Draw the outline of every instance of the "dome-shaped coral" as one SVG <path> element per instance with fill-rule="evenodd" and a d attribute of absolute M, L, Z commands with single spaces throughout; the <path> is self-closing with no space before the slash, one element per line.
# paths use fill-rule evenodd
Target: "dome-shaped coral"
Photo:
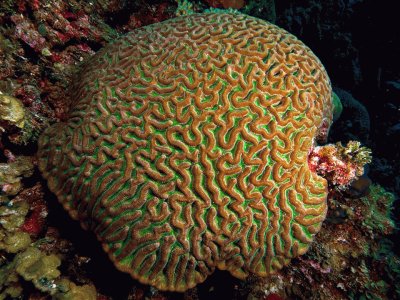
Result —
<path fill-rule="evenodd" d="M 39 140 L 39 166 L 50 187 L 73 218 L 80 220 L 82 226 L 94 231 L 116 266 L 140 281 L 163 290 L 183 291 L 203 281 L 216 268 L 225 269 L 240 279 L 252 274 L 264 276 L 276 271 L 295 257 L 305 252 L 315 233 L 319 230 L 326 213 L 326 181 L 310 170 L 306 160 L 316 138 L 324 138 L 332 120 L 332 93 L 328 77 L 322 64 L 306 46 L 292 35 L 272 24 L 245 15 L 209 13 L 186 16 L 138 29 L 107 46 L 86 63 L 74 84 L 71 98 L 72 108 L 68 120 L 48 128 Z"/>

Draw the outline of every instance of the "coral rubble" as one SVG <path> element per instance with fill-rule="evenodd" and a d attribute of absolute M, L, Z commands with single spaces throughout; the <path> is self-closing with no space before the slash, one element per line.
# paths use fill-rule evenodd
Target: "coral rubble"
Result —
<path fill-rule="evenodd" d="M 93 285 L 81 286 L 76 285 L 66 277 L 61 276 L 60 267 L 62 260 L 56 247 L 49 246 L 54 242 L 49 236 L 41 234 L 44 230 L 44 222 L 47 215 L 47 210 L 43 198 L 43 193 L 39 184 L 29 188 L 25 189 L 14 196 L 0 196 L 0 253 L 2 258 L 0 264 L 0 299 L 4 299 L 8 297 L 19 298 L 27 292 L 24 282 L 31 282 L 36 289 L 46 294 L 52 295 L 54 299 L 73 299 L 77 295 L 82 295 L 83 299 L 96 299 L 97 295 L 96 290 Z M 32 170 L 32 165 L 28 164 L 27 168 Z M 3 187 L 5 185 L 0 182 Z"/>

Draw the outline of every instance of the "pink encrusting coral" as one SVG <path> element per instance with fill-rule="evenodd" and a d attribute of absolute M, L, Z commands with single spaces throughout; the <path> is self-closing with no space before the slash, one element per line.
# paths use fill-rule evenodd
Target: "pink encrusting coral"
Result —
<path fill-rule="evenodd" d="M 43 193 L 41 184 L 36 184 L 35 186 L 22 192 L 20 196 L 28 199 L 29 207 L 29 212 L 26 217 L 24 222 L 20 228 L 23 231 L 27 233 L 32 236 L 38 236 L 44 229 L 46 221 L 46 218 L 48 214 L 48 209 L 45 202 L 43 198 Z"/>
<path fill-rule="evenodd" d="M 329 183 L 341 189 L 345 188 L 354 180 L 363 175 L 364 171 L 364 165 L 371 161 L 371 152 L 367 147 L 362 147 L 360 143 L 356 141 L 350 141 L 345 147 L 340 143 L 314 147 L 310 152 L 308 161 L 310 169 L 326 179 L 327 179 Z"/>

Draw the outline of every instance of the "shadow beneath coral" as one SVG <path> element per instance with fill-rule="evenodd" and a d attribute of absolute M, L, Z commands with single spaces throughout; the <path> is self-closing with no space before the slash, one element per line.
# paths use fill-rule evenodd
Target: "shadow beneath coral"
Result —
<path fill-rule="evenodd" d="M 75 256 L 89 258 L 88 262 L 82 265 L 82 270 L 77 270 L 78 275 L 88 278 L 93 282 L 98 290 L 101 294 L 109 296 L 113 299 L 127 299 L 128 295 L 132 288 L 134 281 L 130 276 L 117 270 L 104 251 L 93 233 L 82 229 L 79 223 L 71 219 L 67 212 L 63 208 L 55 196 L 46 187 L 45 192 L 45 198 L 47 201 L 49 209 L 48 221 L 48 225 L 57 228 L 60 238 L 66 239 L 71 242 L 73 246 L 70 257 L 67 254 L 67 259 L 73 260 Z M 85 281 L 85 278 L 73 278 L 78 281 Z M 70 273 L 74 270 L 66 270 Z M 47 184 L 43 183 L 44 187 Z"/>

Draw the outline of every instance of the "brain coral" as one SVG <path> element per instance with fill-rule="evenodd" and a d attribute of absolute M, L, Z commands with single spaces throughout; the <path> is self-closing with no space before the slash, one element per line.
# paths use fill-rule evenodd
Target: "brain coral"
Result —
<path fill-rule="evenodd" d="M 316 138 L 323 138 L 332 120 L 332 94 L 329 79 L 323 66 L 310 49 L 292 35 L 274 25 L 246 15 L 209 13 L 181 17 L 135 30 L 104 48 L 85 64 L 73 86 L 70 99 L 72 106 L 68 119 L 49 128 L 42 135 L 39 142 L 39 166 L 49 186 L 72 217 L 79 220 L 83 227 L 95 233 L 117 268 L 128 273 L 143 283 L 152 285 L 162 290 L 183 291 L 203 281 L 215 268 L 227 270 L 240 279 L 252 274 L 265 276 L 276 271 L 295 257 L 305 252 L 326 215 L 327 181 L 310 171 L 307 158 Z"/>

